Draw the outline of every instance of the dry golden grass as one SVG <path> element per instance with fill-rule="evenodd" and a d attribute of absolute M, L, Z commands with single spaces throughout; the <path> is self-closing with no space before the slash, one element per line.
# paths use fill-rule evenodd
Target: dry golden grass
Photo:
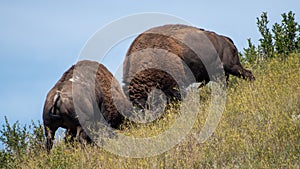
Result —
<path fill-rule="evenodd" d="M 238 79 L 232 78 L 227 90 L 227 98 L 226 107 L 219 124 L 213 135 L 205 143 L 200 143 L 194 138 L 192 134 L 188 134 L 185 140 L 168 151 L 162 154 L 153 157 L 143 158 L 127 158 L 112 154 L 100 147 L 72 148 L 67 146 L 61 142 L 56 143 L 49 156 L 44 150 L 37 150 L 37 153 L 29 153 L 13 163 L 8 165 L 14 168 L 115 168 L 196 168 L 300 168 L 300 121 L 292 117 L 300 113 L 300 55 L 291 55 L 288 60 L 283 61 L 279 60 L 273 60 L 262 64 L 253 71 L 257 80 L 252 83 Z M 136 125 L 126 128 L 121 132 L 127 132 L 131 135 L 143 137 L 160 133 L 168 129 L 170 125 L 180 114 L 171 112 L 157 122 L 146 125 Z M 204 124 L 210 102 L 210 91 L 208 87 L 200 88 L 201 104 L 200 111 L 192 132 L 198 132 Z"/>

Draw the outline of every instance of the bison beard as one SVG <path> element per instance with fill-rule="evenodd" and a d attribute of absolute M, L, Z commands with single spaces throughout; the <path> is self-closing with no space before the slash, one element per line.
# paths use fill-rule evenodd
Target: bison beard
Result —
<path fill-rule="evenodd" d="M 118 128 L 122 122 L 124 118 L 118 110 L 122 109 L 123 110 L 125 102 L 126 98 L 116 80 L 114 79 L 112 74 L 102 65 L 95 62 L 84 60 L 86 61 L 81 61 L 74 65 L 65 72 L 61 78 L 49 92 L 46 98 L 43 113 L 43 120 L 45 129 L 46 141 L 46 148 L 49 153 L 53 145 L 53 142 L 56 130 L 61 127 L 66 129 L 66 134 L 70 135 L 72 140 L 76 137 L 80 143 L 91 143 L 90 133 L 88 134 L 83 125 L 89 125 L 100 122 L 106 126 L 108 125 L 113 128 Z M 116 108 L 114 98 L 118 98 L 118 109 Z M 104 120 L 100 118 L 102 113 Z M 76 100 L 77 107 L 75 107 L 75 102 Z"/>
<path fill-rule="evenodd" d="M 188 79 L 186 74 L 187 70 L 183 65 L 187 65 L 188 68 L 192 73 L 196 81 L 205 84 L 211 80 L 215 81 L 219 74 L 214 72 L 226 71 L 225 72 L 227 82 L 230 74 L 251 81 L 256 79 L 250 71 L 243 68 L 238 57 L 238 52 L 233 42 L 230 38 L 211 32 L 185 25 L 167 25 L 163 26 L 157 27 L 148 30 L 138 36 L 131 45 L 126 55 L 123 65 L 123 81 L 125 85 L 123 86 L 124 92 L 128 95 L 131 102 L 136 106 L 143 108 L 147 108 L 147 95 L 155 88 L 161 89 L 169 100 L 181 100 L 181 96 L 178 90 L 173 90 L 179 87 L 181 82 L 175 81 L 170 72 L 160 71 L 152 71 L 155 69 L 146 69 L 148 68 L 159 67 L 163 66 L 178 76 L 182 79 Z M 159 49 L 168 52 L 155 52 Z M 179 58 L 183 63 L 178 61 Z M 196 55 L 200 53 L 201 56 Z"/>

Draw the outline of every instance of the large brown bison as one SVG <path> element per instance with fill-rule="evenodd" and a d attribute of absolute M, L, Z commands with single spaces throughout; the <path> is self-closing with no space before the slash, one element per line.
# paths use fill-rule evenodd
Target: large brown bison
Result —
<path fill-rule="evenodd" d="M 230 74 L 245 79 L 254 80 L 255 78 L 250 71 L 243 68 L 240 62 L 237 49 L 230 38 L 208 31 L 191 26 L 181 25 L 167 25 L 163 26 L 157 27 L 148 30 L 138 36 L 133 42 L 127 52 L 123 65 L 123 72 L 124 92 L 129 95 L 129 99 L 137 106 L 145 109 L 148 94 L 156 88 L 164 92 L 168 99 L 180 100 L 181 96 L 178 90 L 181 86 L 187 87 L 190 83 L 197 82 L 207 83 L 211 80 L 215 81 L 220 74 L 225 74 L 227 81 Z"/>
<path fill-rule="evenodd" d="M 124 119 L 123 115 L 118 110 L 125 111 L 125 106 L 122 107 L 126 98 L 117 82 L 113 77 L 113 76 L 103 65 L 96 62 L 84 60 L 85 61 L 80 61 L 67 70 L 55 85 L 49 92 L 46 99 L 43 112 L 43 119 L 45 130 L 47 151 L 49 152 L 53 145 L 53 142 L 56 130 L 60 127 L 67 129 L 67 132 L 73 140 L 76 137 L 81 143 L 86 142 L 91 142 L 90 134 L 86 127 L 94 127 L 91 125 L 100 123 L 104 126 L 108 126 L 114 128 L 118 128 Z"/>

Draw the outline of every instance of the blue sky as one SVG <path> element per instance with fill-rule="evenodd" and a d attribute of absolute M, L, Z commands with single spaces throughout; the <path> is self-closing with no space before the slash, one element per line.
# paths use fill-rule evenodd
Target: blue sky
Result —
<path fill-rule="evenodd" d="M 147 12 L 160 12 L 169 14 L 183 18 L 192 23 L 193 25 L 231 37 L 240 51 L 247 46 L 247 38 L 252 38 L 254 42 L 258 41 L 259 35 L 256 25 L 256 17 L 260 16 L 263 11 L 268 12 L 269 19 L 272 23 L 281 21 L 280 13 L 292 11 L 296 14 L 297 21 L 299 24 L 300 7 L 300 2 L 297 0 L 281 1 L 281 2 L 269 0 L 262 1 L 258 0 L 244 1 L 237 0 L 219 1 L 214 0 L 206 1 L 199 0 L 183 1 L 175 0 L 171 1 L 155 0 L 147 1 L 143 0 L 135 1 L 130 0 L 126 1 L 46 1 L 0 1 L 0 55 L 1 59 L 0 66 L 0 126 L 4 121 L 4 116 L 7 116 L 10 122 L 14 122 L 18 120 L 22 123 L 27 123 L 32 120 L 36 121 L 41 120 L 43 106 L 47 92 L 51 89 L 63 73 L 66 70 L 77 61 L 79 53 L 88 39 L 98 30 L 112 21 L 122 17 L 138 13 Z M 119 63 L 122 63 L 123 58 L 130 43 L 130 39 L 119 44 L 111 53 L 117 56 L 114 60 Z"/>

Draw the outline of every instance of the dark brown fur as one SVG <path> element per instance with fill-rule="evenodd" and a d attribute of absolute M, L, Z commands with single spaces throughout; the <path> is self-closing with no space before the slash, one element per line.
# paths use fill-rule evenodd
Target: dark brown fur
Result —
<path fill-rule="evenodd" d="M 166 26 L 155 27 L 139 35 L 134 41 L 127 52 L 125 60 L 123 64 L 123 74 L 124 90 L 129 96 L 130 101 L 134 104 L 143 108 L 146 106 L 147 94 L 154 88 L 161 89 L 166 95 L 170 99 L 180 100 L 180 93 L 175 89 L 182 84 L 189 85 L 187 74 L 188 69 L 191 71 L 197 82 L 202 82 L 205 84 L 211 80 L 206 67 L 204 66 L 203 62 L 210 66 L 210 73 L 218 72 L 219 70 L 224 69 L 227 81 L 228 80 L 229 74 L 249 80 L 254 80 L 255 78 L 250 71 L 243 68 L 238 57 L 238 52 L 233 42 L 230 38 L 211 32 L 189 26 L 181 25 L 164 25 Z M 165 67 L 179 77 L 176 82 L 173 78 L 173 76 L 164 71 L 156 69 L 152 69 L 142 70 L 150 65 L 151 66 Z M 146 49 L 162 49 L 170 53 L 148 51 Z M 195 53 L 195 49 L 201 52 L 202 56 L 199 56 Z M 153 58 L 159 58 L 159 61 L 155 62 Z M 186 63 L 187 67 L 182 66 Z M 181 60 L 184 64 L 180 63 Z"/>
<path fill-rule="evenodd" d="M 95 62 L 84 60 L 86 61 L 81 61 L 67 70 L 55 85 L 49 92 L 45 102 L 43 114 L 43 119 L 45 130 L 47 151 L 49 152 L 52 147 L 55 134 L 55 131 L 60 127 L 67 129 L 67 134 L 70 134 L 72 139 L 75 137 L 81 142 L 91 142 L 91 139 L 84 130 L 82 126 L 83 125 L 91 124 L 91 122 L 100 122 L 99 113 L 101 112 L 106 122 L 113 128 L 118 128 L 123 120 L 123 116 L 118 111 L 114 103 L 112 96 L 112 90 L 114 93 L 114 97 L 121 101 L 126 99 L 119 85 L 114 82 L 113 75 L 101 64 Z M 74 106 L 74 98 L 78 102 L 77 109 Z M 93 83 L 94 85 L 94 89 L 91 87 Z"/>

